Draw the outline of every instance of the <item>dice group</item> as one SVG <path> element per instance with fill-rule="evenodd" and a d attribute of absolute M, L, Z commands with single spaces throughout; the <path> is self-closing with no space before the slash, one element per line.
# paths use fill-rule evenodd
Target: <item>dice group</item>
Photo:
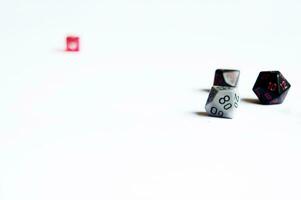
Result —
<path fill-rule="evenodd" d="M 205 106 L 205 110 L 210 116 L 226 118 L 233 118 L 235 112 L 238 107 L 240 99 L 238 90 L 237 88 L 240 74 L 240 70 L 224 69 L 216 69 L 214 79 L 214 84 L 211 89 Z M 279 71 L 261 71 L 259 74 L 253 87 L 253 91 L 257 96 L 261 104 L 266 105 L 281 104 L 284 100 L 291 86 L 290 84 Z"/>
<path fill-rule="evenodd" d="M 206 112 L 211 116 L 227 118 L 233 118 L 235 111 L 238 107 L 239 101 L 239 94 L 237 88 L 240 72 L 239 70 L 222 69 L 218 69 L 215 71 L 214 84 L 210 91 L 205 107 Z"/>

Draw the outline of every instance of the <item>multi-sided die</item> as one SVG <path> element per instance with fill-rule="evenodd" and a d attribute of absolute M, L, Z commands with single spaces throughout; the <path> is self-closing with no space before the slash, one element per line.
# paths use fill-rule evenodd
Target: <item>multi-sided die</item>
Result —
<path fill-rule="evenodd" d="M 210 91 L 209 96 L 207 100 L 205 108 L 207 113 L 212 116 L 228 118 L 233 118 L 235 110 L 238 108 L 239 100 L 239 95 L 237 89 L 234 87 L 214 86 L 213 86 Z"/>
<path fill-rule="evenodd" d="M 289 83 L 283 76 L 279 71 L 261 71 L 254 85 L 253 90 L 257 96 L 260 102 L 263 104 L 271 105 L 272 104 L 281 104 L 284 100 L 290 88 L 290 84 Z"/>
<path fill-rule="evenodd" d="M 74 52 L 79 51 L 80 47 L 80 44 L 79 37 L 75 36 L 70 36 L 66 37 L 66 51 L 69 51 Z"/>
<path fill-rule="evenodd" d="M 240 72 L 239 70 L 225 69 L 217 69 L 215 72 L 214 83 L 213 85 L 219 86 L 236 87 L 238 83 L 239 79 Z"/>

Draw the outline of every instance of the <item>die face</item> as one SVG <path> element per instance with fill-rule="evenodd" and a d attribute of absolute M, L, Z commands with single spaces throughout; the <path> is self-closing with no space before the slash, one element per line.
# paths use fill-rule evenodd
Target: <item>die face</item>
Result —
<path fill-rule="evenodd" d="M 283 103 L 284 100 L 287 95 L 288 91 L 287 89 L 286 91 L 285 91 L 279 96 L 271 101 L 270 104 L 279 104 Z"/>
<path fill-rule="evenodd" d="M 284 77 L 280 72 L 279 75 L 279 79 L 278 77 L 279 83 L 279 92 L 282 93 L 288 90 L 289 90 L 290 86 L 291 88 L 290 84 Z"/>
<path fill-rule="evenodd" d="M 260 73 L 254 85 L 253 90 L 262 104 L 270 105 L 275 104 L 279 104 L 283 102 L 285 98 L 290 87 L 290 85 L 288 82 L 279 71 L 263 71 L 265 72 L 260 72 Z"/>
<path fill-rule="evenodd" d="M 236 89 L 235 89 L 231 87 L 223 87 L 213 86 L 209 95 L 205 108 L 207 113 L 212 116 L 219 117 L 229 118 L 233 118 L 235 110 L 238 108 L 239 100 L 239 95 Z"/>
<path fill-rule="evenodd" d="M 79 51 L 79 37 L 72 36 L 68 36 L 66 39 L 66 51 Z"/>
<path fill-rule="evenodd" d="M 278 95 L 269 91 L 268 90 L 264 88 L 259 87 L 255 89 L 253 89 L 253 90 L 257 96 L 259 100 L 261 103 L 266 105 L 273 104 L 273 100 L 277 98 Z"/>
<path fill-rule="evenodd" d="M 236 87 L 238 83 L 239 79 L 240 71 L 238 70 L 221 69 L 217 69 L 215 72 L 214 85 L 219 86 Z"/>
<path fill-rule="evenodd" d="M 258 88 L 259 88 L 267 92 L 271 93 L 278 94 L 278 82 L 277 73 L 276 71 L 273 71 L 269 72 L 260 72 L 260 73 L 257 79 L 253 88 L 254 90 Z"/>
<path fill-rule="evenodd" d="M 207 104 L 212 102 L 216 95 L 218 91 L 216 88 L 217 87 L 212 87 L 209 93 L 209 94 L 206 104 L 207 106 Z"/>

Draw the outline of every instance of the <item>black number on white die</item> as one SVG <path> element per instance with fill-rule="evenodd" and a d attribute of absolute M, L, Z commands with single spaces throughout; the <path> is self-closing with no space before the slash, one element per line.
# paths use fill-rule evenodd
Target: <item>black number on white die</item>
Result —
<path fill-rule="evenodd" d="M 232 106 L 232 104 L 230 103 L 224 104 L 229 101 L 230 101 L 230 96 L 229 95 L 225 95 L 225 96 L 220 98 L 219 101 L 220 104 L 225 106 L 222 107 L 226 110 L 230 109 Z"/>
<path fill-rule="evenodd" d="M 215 107 L 211 107 L 210 112 L 211 114 L 216 115 L 221 117 L 225 114 L 221 111 L 217 111 L 219 110 Z"/>
<path fill-rule="evenodd" d="M 234 105 L 236 109 L 238 107 L 239 97 L 236 93 L 235 95 L 235 100 Z"/>

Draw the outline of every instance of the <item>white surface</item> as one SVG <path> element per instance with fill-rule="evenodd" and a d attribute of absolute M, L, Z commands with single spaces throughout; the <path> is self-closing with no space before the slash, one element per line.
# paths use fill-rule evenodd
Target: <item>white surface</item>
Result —
<path fill-rule="evenodd" d="M 165 0 L 143 1 L 98 1 L 94 0 L 76 1 L 67 0 L 53 1 L 24 0 L 1 1 L 0 13 L 1 35 L 0 84 L 0 200 L 80 200 L 160 199 L 253 200 L 301 199 L 301 175 L 301 150 L 300 61 L 301 34 L 300 21 L 301 1 L 268 1 L 264 0 L 244 1 L 235 0 L 225 1 L 194 0 L 172 1 Z M 215 68 L 223 67 L 241 69 L 240 92 L 242 98 L 256 98 L 251 89 L 260 70 L 280 70 L 292 85 L 284 104 L 275 106 L 263 106 L 246 102 L 241 103 L 235 119 L 231 120 L 208 117 L 202 114 L 208 94 L 202 90 L 211 87 Z M 64 53 L 64 37 L 69 33 L 81 35 L 82 52 L 78 53 Z"/>

